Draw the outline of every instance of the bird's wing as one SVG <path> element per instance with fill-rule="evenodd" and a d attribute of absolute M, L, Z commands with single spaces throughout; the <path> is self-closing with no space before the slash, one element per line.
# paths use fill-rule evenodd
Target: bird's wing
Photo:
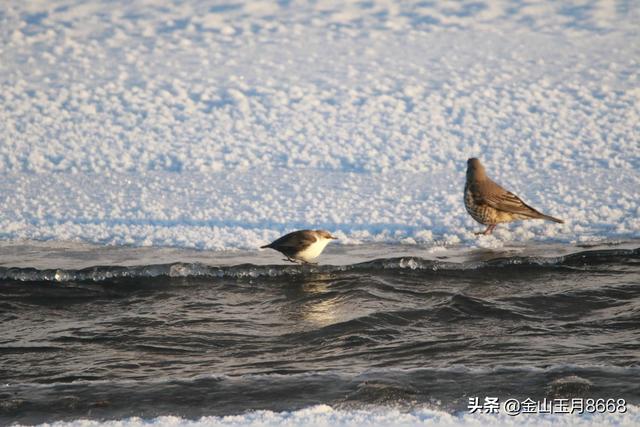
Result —
<path fill-rule="evenodd" d="M 501 211 L 522 215 L 535 218 L 542 216 L 540 212 L 523 202 L 518 196 L 495 183 L 490 183 L 494 185 L 482 192 L 482 201 L 489 206 Z"/>
<path fill-rule="evenodd" d="M 301 247 L 305 247 L 313 243 L 317 240 L 316 236 L 312 233 L 305 230 L 293 232 L 281 237 L 275 241 L 270 245 L 273 247 L 292 247 L 296 248 Z"/>

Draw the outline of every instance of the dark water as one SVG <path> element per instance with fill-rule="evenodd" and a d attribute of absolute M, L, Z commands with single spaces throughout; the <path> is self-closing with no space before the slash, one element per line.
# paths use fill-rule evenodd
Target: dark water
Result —
<path fill-rule="evenodd" d="M 192 418 L 202 415 L 238 414 L 250 409 L 292 410 L 319 403 L 348 408 L 387 405 L 406 407 L 427 405 L 450 411 L 465 410 L 469 397 L 593 397 L 622 398 L 637 405 L 640 401 L 640 250 L 628 246 L 586 250 L 581 247 L 561 256 L 486 254 L 456 261 L 405 256 L 338 266 L 302 267 L 290 265 L 224 265 L 196 262 L 137 265 L 120 258 L 122 266 L 54 269 L 55 259 L 41 255 L 42 248 L 3 249 L 4 267 L 0 267 L 0 424 L 86 417 L 101 419 L 172 414 Z M 65 251 L 69 259 L 89 259 L 85 252 Z M 48 268 L 28 268 L 29 262 L 43 266 L 48 258 Z"/>

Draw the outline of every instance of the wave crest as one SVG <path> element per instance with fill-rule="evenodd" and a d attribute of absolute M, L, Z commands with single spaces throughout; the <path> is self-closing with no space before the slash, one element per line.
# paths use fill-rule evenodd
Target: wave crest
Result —
<path fill-rule="evenodd" d="M 456 272 L 518 268 L 543 269 L 581 269 L 607 262 L 615 262 L 619 260 L 640 258 L 640 248 L 635 249 L 625 249 L 585 251 L 563 256 L 551 257 L 525 257 L 519 256 L 493 259 L 486 261 L 450 262 L 414 257 L 385 258 L 349 265 L 266 265 L 244 264 L 229 266 L 213 266 L 200 263 L 189 263 L 181 262 L 165 264 L 133 266 L 97 266 L 81 269 L 46 269 L 7 267 L 0 267 L 0 279 L 5 281 L 62 283 L 67 282 L 101 282 L 162 277 L 172 278 L 244 279 L 290 277 L 318 274 L 337 274 L 345 272 L 373 272 L 378 271 L 382 274 L 397 271 L 407 274 L 436 274 L 449 271 Z"/>

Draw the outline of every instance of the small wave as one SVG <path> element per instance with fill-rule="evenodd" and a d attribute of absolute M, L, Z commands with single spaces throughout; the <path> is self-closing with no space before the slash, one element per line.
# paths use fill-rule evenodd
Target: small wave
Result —
<path fill-rule="evenodd" d="M 291 277 L 318 274 L 325 274 L 349 272 L 374 272 L 389 273 L 395 271 L 429 274 L 433 273 L 471 271 L 490 269 L 528 268 L 532 269 L 549 268 L 565 268 L 569 270 L 581 267 L 595 266 L 602 263 L 613 262 L 619 259 L 640 258 L 640 248 L 635 249 L 624 249 L 585 251 L 562 256 L 548 257 L 534 257 L 518 256 L 492 259 L 487 261 L 450 262 L 413 257 L 384 258 L 355 264 L 341 266 L 331 265 L 266 265 L 244 264 L 232 266 L 212 266 L 200 263 L 175 263 L 126 267 L 122 266 L 98 266 L 81 269 L 46 269 L 7 267 L 0 267 L 0 280 L 26 282 L 49 282 L 54 283 L 77 282 L 106 282 L 130 279 L 165 277 L 174 278 L 245 279 Z"/>
<path fill-rule="evenodd" d="M 363 371 L 349 372 L 333 369 L 303 372 L 275 372 L 249 373 L 241 375 L 210 373 L 184 377 L 163 377 L 139 379 L 91 379 L 86 376 L 76 377 L 72 380 L 56 378 L 48 382 L 18 382 L 4 385 L 7 390 L 13 387 L 27 387 L 37 389 L 43 389 L 71 383 L 76 387 L 89 386 L 98 386 L 112 389 L 137 385 L 148 386 L 158 389 L 177 383 L 184 385 L 200 383 L 223 382 L 293 382 L 297 383 L 313 381 L 320 382 L 325 381 L 335 383 L 341 381 L 352 382 L 362 381 L 366 382 L 381 378 L 399 379 L 405 377 L 415 379 L 419 377 L 444 376 L 455 376 L 468 375 L 480 377 L 492 377 L 511 374 L 521 376 L 539 374 L 563 375 L 565 377 L 589 375 L 596 373 L 602 376 L 614 377 L 621 376 L 640 376 L 640 365 L 622 366 L 603 364 L 586 364 L 559 363 L 539 366 L 530 365 L 500 364 L 489 366 L 479 366 L 460 364 L 436 367 L 403 368 L 373 367 Z"/>

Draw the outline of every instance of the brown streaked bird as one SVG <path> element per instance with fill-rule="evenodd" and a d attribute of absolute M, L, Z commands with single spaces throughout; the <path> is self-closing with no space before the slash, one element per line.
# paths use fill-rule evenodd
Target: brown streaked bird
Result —
<path fill-rule="evenodd" d="M 473 219 L 482 224 L 488 226 L 484 232 L 474 233 L 486 235 L 491 234 L 499 223 L 506 223 L 519 220 L 536 219 L 542 219 L 564 224 L 564 221 L 542 213 L 523 202 L 519 197 L 505 189 L 493 181 L 486 175 L 485 168 L 477 158 L 470 158 L 467 162 L 466 182 L 464 192 L 464 203 L 467 211 Z"/>
<path fill-rule="evenodd" d="M 328 231 L 322 230 L 300 230 L 292 232 L 281 237 L 268 245 L 261 246 L 261 248 L 269 248 L 277 250 L 286 256 L 288 261 L 306 263 L 310 263 L 319 256 L 330 241 L 338 238 L 333 236 Z"/>

